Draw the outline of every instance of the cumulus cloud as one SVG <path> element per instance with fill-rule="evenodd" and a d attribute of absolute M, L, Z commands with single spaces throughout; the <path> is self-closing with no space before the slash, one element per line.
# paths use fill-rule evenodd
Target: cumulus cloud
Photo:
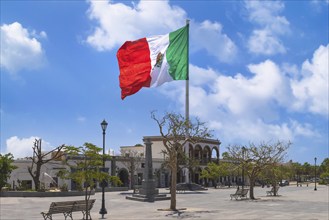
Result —
<path fill-rule="evenodd" d="M 204 121 L 209 122 L 208 126 L 221 136 L 225 142 L 247 143 L 249 141 L 257 142 L 266 140 L 276 140 L 293 141 L 299 137 L 319 137 L 317 130 L 309 124 L 292 118 L 282 119 L 282 111 L 293 112 L 307 111 L 309 112 L 327 116 L 328 112 L 328 47 L 321 46 L 315 51 L 311 61 L 307 60 L 300 66 L 285 63 L 280 66 L 269 59 L 259 63 L 246 65 L 249 73 L 237 73 L 230 76 L 225 75 L 211 68 L 203 68 L 190 64 L 190 115 L 199 117 Z M 185 88 L 183 82 L 177 82 L 164 85 L 159 91 L 178 103 L 177 105 L 182 106 L 180 110 L 183 112 L 185 104 Z"/>
<path fill-rule="evenodd" d="M 275 109 L 275 106 L 280 105 L 285 105 L 285 103 L 289 103 L 289 87 L 285 76 L 281 73 L 280 69 L 276 64 L 269 60 L 263 62 L 258 64 L 251 64 L 247 66 L 252 75 L 251 77 L 247 77 L 240 73 L 238 73 L 233 76 L 227 76 L 220 74 L 213 83 L 211 97 L 213 102 L 217 103 L 218 106 L 230 114 L 241 117 L 246 116 L 255 119 L 260 117 L 270 121 L 276 120 L 277 116 Z"/>
<path fill-rule="evenodd" d="M 328 117 L 329 112 L 329 108 L 328 103 L 329 97 L 328 93 L 329 93 L 328 83 L 329 81 L 328 77 L 329 73 L 328 71 L 329 49 L 329 43 L 326 47 L 322 45 L 314 52 L 312 60 L 306 60 L 303 64 L 301 70 L 300 79 L 293 79 L 291 82 L 293 93 L 296 98 L 296 100 L 293 106 L 295 110 L 305 111 L 304 110 L 317 114 L 323 115 Z"/>
<path fill-rule="evenodd" d="M 283 16 L 278 15 L 284 10 L 284 4 L 279 1 L 245 1 L 245 6 L 249 14 L 249 21 L 258 26 L 258 28 L 253 30 L 251 35 L 249 38 L 247 46 L 250 52 L 253 53 L 267 55 L 273 55 L 279 53 L 285 53 L 286 51 L 285 47 L 279 37 L 290 32 L 289 21 Z"/>
<path fill-rule="evenodd" d="M 158 34 L 165 34 L 177 29 L 185 25 L 187 16 L 185 11 L 181 8 L 177 6 L 169 4 L 169 1 L 140 1 L 135 4 L 129 5 L 121 3 L 114 3 L 110 1 L 89 1 L 90 5 L 88 12 L 89 19 L 97 23 L 91 34 L 87 37 L 86 42 L 99 51 L 111 50 L 118 47 L 128 40 L 135 40 L 144 37 L 152 36 Z M 205 50 L 210 55 L 215 57 L 222 62 L 231 62 L 235 57 L 237 53 L 237 48 L 233 41 L 223 32 L 223 28 L 221 24 L 217 22 L 212 22 L 208 20 L 201 22 L 191 20 L 190 25 L 190 37 L 191 51 Z"/>
<path fill-rule="evenodd" d="M 26 69 L 31 70 L 36 69 L 42 66 L 45 60 L 44 51 L 40 42 L 38 39 L 47 37 L 46 33 L 43 30 L 39 33 L 34 30 L 29 31 L 25 28 L 18 22 L 15 22 L 11 24 L 3 24 L 1 27 L 1 67 L 9 71 L 9 73 L 14 74 L 21 70 Z"/>
<path fill-rule="evenodd" d="M 143 37 L 156 34 L 163 34 L 179 28 L 185 24 L 186 12 L 182 9 L 176 6 L 170 6 L 168 1 L 140 1 L 136 4 L 128 5 L 121 3 L 113 3 L 110 1 L 89 1 L 90 7 L 88 13 L 90 19 L 96 21 L 97 25 L 90 36 L 88 36 L 86 41 L 88 43 L 99 51 L 110 50 L 120 45 L 127 40 L 134 40 Z"/>
<path fill-rule="evenodd" d="M 206 20 L 200 23 L 192 21 L 190 30 L 191 50 L 200 50 L 204 49 L 211 55 L 215 56 L 219 61 L 227 63 L 234 61 L 238 51 L 237 47 L 233 41 L 223 32 L 223 28 L 221 24 L 217 22 L 213 22 Z"/>
<path fill-rule="evenodd" d="M 32 149 L 35 139 L 39 139 L 39 137 L 33 136 L 32 136 L 28 138 L 20 138 L 16 136 L 13 136 L 6 140 L 6 149 L 7 153 L 12 153 L 16 159 L 19 158 L 29 157 L 33 155 L 33 151 Z M 46 150 L 51 148 L 49 147 L 51 147 L 49 143 L 43 140 L 42 143 L 42 149 Z"/>

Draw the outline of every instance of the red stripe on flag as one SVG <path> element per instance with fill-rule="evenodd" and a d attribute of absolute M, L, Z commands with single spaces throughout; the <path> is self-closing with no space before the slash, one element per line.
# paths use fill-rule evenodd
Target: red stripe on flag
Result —
<path fill-rule="evenodd" d="M 139 91 L 143 87 L 150 87 L 151 77 L 150 78 L 151 67 L 150 52 L 148 44 L 146 38 L 144 38 L 134 41 L 128 41 L 123 44 L 119 49 L 117 53 L 117 57 L 120 71 L 120 76 L 119 76 L 121 91 L 121 98 L 123 99 L 127 96 L 134 94 Z"/>

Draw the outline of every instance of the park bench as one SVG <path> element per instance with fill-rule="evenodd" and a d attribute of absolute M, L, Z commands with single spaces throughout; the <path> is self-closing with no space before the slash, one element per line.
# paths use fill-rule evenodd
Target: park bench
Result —
<path fill-rule="evenodd" d="M 268 197 L 268 195 L 272 195 L 270 196 L 274 195 L 278 195 L 278 191 L 280 187 L 278 186 L 276 187 L 272 187 L 270 191 L 266 191 Z"/>
<path fill-rule="evenodd" d="M 233 199 L 231 198 L 235 198 L 237 200 L 238 198 L 242 199 L 243 198 L 247 198 L 247 195 L 249 190 L 247 189 L 237 189 L 237 190 L 234 194 L 230 194 L 231 200 Z"/>
<path fill-rule="evenodd" d="M 176 187 L 176 192 L 179 193 L 185 193 L 186 189 L 187 191 L 188 189 L 186 186 L 186 185 L 177 184 Z"/>
<path fill-rule="evenodd" d="M 73 212 L 77 212 L 81 211 L 83 214 L 83 220 L 87 216 L 91 219 L 90 211 L 95 203 L 95 199 L 92 199 L 88 200 L 88 208 L 86 212 L 86 201 L 84 200 L 71 201 L 59 202 L 52 202 L 50 205 L 49 210 L 45 212 L 41 212 L 41 213 L 44 218 L 44 220 L 48 220 L 46 219 L 52 220 L 52 215 L 54 214 L 58 214 L 62 213 L 64 215 L 65 219 L 66 220 L 68 216 L 69 217 L 73 220 L 72 215 Z"/>
<path fill-rule="evenodd" d="M 225 186 L 225 184 L 221 182 L 217 184 L 216 188 L 221 188 L 219 189 L 223 188 L 227 188 L 227 186 Z"/>

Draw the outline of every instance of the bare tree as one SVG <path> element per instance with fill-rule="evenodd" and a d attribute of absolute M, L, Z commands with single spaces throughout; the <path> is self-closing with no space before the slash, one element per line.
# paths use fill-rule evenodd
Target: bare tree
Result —
<path fill-rule="evenodd" d="M 40 191 L 40 183 L 41 167 L 45 164 L 51 161 L 58 159 L 62 156 L 61 150 L 65 148 L 65 145 L 62 145 L 54 149 L 47 152 L 42 152 L 42 139 L 35 139 L 34 146 L 32 147 L 33 151 L 33 156 L 28 158 L 32 160 L 32 165 L 28 167 L 28 171 L 32 178 L 34 182 L 36 191 Z"/>
<path fill-rule="evenodd" d="M 283 161 L 285 155 L 287 150 L 291 144 L 289 141 L 286 145 L 282 142 L 278 141 L 277 143 L 273 144 L 268 144 L 262 143 L 258 146 L 250 143 L 249 147 L 234 145 L 236 146 L 229 146 L 228 151 L 230 158 L 238 162 L 237 164 L 243 168 L 246 175 L 248 176 L 250 184 L 250 199 L 255 199 L 254 194 L 254 189 L 256 178 L 260 175 L 261 171 L 268 167 L 273 166 L 278 163 Z"/>
<path fill-rule="evenodd" d="M 186 120 L 182 115 L 175 113 L 167 113 L 161 118 L 157 118 L 154 111 L 151 114 L 151 118 L 155 120 L 159 128 L 165 150 L 163 152 L 168 162 L 168 166 L 171 171 L 171 195 L 170 210 L 176 210 L 176 186 L 177 182 L 178 160 L 178 154 L 184 154 L 184 146 L 189 143 L 198 143 L 203 139 L 211 137 L 210 132 L 203 122 L 201 122 L 196 117 L 195 122 Z"/>
<path fill-rule="evenodd" d="M 282 169 L 280 165 L 276 163 L 274 163 L 270 166 L 268 166 L 262 170 L 260 176 L 261 176 L 263 180 L 262 184 L 265 184 L 264 179 L 266 180 L 267 184 L 271 183 L 271 184 L 274 188 L 275 189 L 273 195 L 276 196 L 277 196 L 277 185 L 280 180 L 282 180 Z"/>
<path fill-rule="evenodd" d="M 124 158 L 124 160 L 122 160 L 122 162 L 128 170 L 130 174 L 130 184 L 131 188 L 133 188 L 135 184 L 135 180 L 134 175 L 140 166 L 143 159 L 141 152 L 134 150 L 128 149 L 130 150 L 122 150 L 121 148 L 121 154 Z"/>

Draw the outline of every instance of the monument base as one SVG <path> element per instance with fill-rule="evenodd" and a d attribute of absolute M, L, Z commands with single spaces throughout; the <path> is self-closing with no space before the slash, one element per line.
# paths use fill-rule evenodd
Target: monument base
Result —
<path fill-rule="evenodd" d="M 143 180 L 142 182 L 142 186 L 139 191 L 139 194 L 144 195 L 147 197 L 151 197 L 159 194 L 159 190 L 157 188 L 156 190 L 156 185 L 154 180 L 152 179 L 148 180 Z"/>
<path fill-rule="evenodd" d="M 152 197 L 148 197 L 145 195 L 138 194 L 134 194 L 131 196 L 126 196 L 126 199 L 133 200 L 133 201 L 148 202 L 152 202 L 166 200 L 170 200 L 171 198 L 172 197 L 167 197 L 167 195 L 165 194 L 159 194 L 155 195 Z"/>
<path fill-rule="evenodd" d="M 145 163 L 144 174 L 144 178 L 142 182 L 142 186 L 139 190 L 139 194 L 134 194 L 131 196 L 127 196 L 126 199 L 128 199 L 136 201 L 148 202 L 152 202 L 160 200 L 167 200 L 171 198 L 169 197 L 168 197 L 164 194 L 159 195 L 159 191 L 156 187 L 155 181 L 153 177 L 152 153 L 152 147 L 151 149 L 152 141 L 151 143 L 149 139 L 143 139 L 145 146 Z"/>

